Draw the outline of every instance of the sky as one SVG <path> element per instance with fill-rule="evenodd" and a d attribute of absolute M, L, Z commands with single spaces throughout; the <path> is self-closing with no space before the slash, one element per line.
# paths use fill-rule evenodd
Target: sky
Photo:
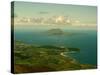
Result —
<path fill-rule="evenodd" d="M 19 18 L 24 17 L 30 17 L 28 18 L 32 17 L 30 18 L 35 17 L 42 17 L 47 18 L 53 16 L 67 16 L 71 19 L 77 23 L 79 23 L 81 25 L 87 24 L 88 25 L 96 25 L 97 23 L 97 7 L 95 6 L 89 6 L 77 5 L 61 4 L 57 4 L 41 3 L 25 2 L 18 1 L 14 3 L 14 13 L 16 14 L 18 18 L 21 17 Z"/>

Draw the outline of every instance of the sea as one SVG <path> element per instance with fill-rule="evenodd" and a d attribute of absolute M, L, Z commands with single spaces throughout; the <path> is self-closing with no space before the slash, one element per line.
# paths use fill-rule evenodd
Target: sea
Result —
<path fill-rule="evenodd" d="M 79 48 L 80 50 L 80 52 L 75 53 L 71 53 L 70 56 L 71 56 L 81 63 L 84 64 L 90 64 L 97 65 L 97 29 L 95 28 L 89 28 L 73 27 L 56 27 L 48 26 L 50 27 L 42 26 L 44 27 L 40 26 L 42 27 L 36 26 L 37 27 L 33 26 L 26 26 L 22 25 L 24 26 L 15 26 L 14 29 L 14 39 L 18 41 L 18 40 L 21 41 L 22 41 L 29 44 L 38 45 L 50 45 L 63 46 L 69 48 L 67 47 L 74 48 Z M 68 34 L 66 33 L 72 33 L 72 35 L 48 35 L 48 32 L 47 31 L 51 29 L 61 29 L 64 33 Z"/>

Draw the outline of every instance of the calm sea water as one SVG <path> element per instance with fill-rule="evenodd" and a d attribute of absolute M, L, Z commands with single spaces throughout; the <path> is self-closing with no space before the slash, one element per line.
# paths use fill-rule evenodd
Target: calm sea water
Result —
<path fill-rule="evenodd" d="M 66 47 L 69 47 L 80 48 L 80 52 L 78 53 L 70 54 L 70 56 L 74 57 L 76 59 L 81 63 L 92 64 L 96 65 L 97 63 L 97 33 L 96 29 L 90 29 L 86 28 L 88 29 L 72 28 L 61 28 L 64 32 L 65 33 L 72 33 L 75 35 L 69 35 L 53 36 L 55 35 L 51 36 L 46 33 L 45 32 L 50 29 L 52 28 L 39 28 L 41 29 L 32 27 L 24 28 L 24 29 L 20 27 L 19 28 L 15 28 L 15 40 L 20 40 L 30 44 L 41 45 L 62 45 Z"/>

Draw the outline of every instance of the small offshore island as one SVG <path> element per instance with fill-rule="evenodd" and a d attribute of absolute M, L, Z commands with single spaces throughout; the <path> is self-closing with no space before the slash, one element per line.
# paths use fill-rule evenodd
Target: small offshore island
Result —
<path fill-rule="evenodd" d="M 46 31 L 45 30 L 45 34 L 47 34 L 51 36 L 73 36 L 78 35 L 82 35 L 84 34 L 70 32 L 66 32 L 59 28 L 52 28 L 54 29 L 50 29 Z"/>
<path fill-rule="evenodd" d="M 73 70 L 86 69 L 92 69 L 97 67 L 94 65 L 86 64 L 82 64 L 80 63 L 75 59 L 67 55 L 67 56 L 68 57 L 62 53 L 67 52 L 69 53 L 74 51 L 75 52 L 80 52 L 80 49 L 78 48 L 66 48 L 62 46 L 60 47 L 50 45 L 36 46 L 31 44 L 27 44 L 21 41 L 15 41 L 14 46 L 14 63 L 15 61 L 14 66 L 14 73 L 23 73 L 36 72 L 57 71 Z"/>

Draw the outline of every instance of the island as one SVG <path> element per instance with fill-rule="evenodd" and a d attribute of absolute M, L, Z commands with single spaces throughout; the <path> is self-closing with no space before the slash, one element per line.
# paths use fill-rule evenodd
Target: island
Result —
<path fill-rule="evenodd" d="M 82 34 L 81 34 L 77 32 L 78 33 L 75 32 L 65 31 L 59 28 L 53 28 L 55 29 L 50 29 L 46 31 L 45 30 L 45 34 L 52 36 L 71 36 L 80 35 L 84 35 Z"/>
<path fill-rule="evenodd" d="M 57 28 L 55 29 L 51 29 L 47 31 L 48 34 L 53 35 L 63 35 L 64 33 L 61 29 Z"/>

